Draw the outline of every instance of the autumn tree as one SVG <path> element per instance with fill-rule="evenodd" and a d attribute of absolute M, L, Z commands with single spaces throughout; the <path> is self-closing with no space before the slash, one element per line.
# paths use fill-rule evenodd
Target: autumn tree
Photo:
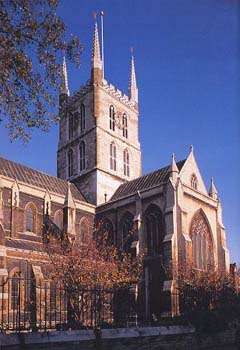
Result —
<path fill-rule="evenodd" d="M 71 62 L 79 64 L 82 47 L 78 38 L 68 34 L 66 27 L 63 21 L 56 13 L 58 6 L 58 0 L 0 0 L 0 111 L 1 121 L 9 130 L 9 135 L 12 140 L 19 138 L 25 141 L 31 136 L 32 130 L 38 128 L 42 130 L 47 130 L 51 124 L 56 118 L 56 92 L 59 88 L 61 80 L 61 65 L 63 52 Z"/>
<path fill-rule="evenodd" d="M 130 287 L 136 286 L 140 279 L 142 271 L 142 259 L 140 255 L 136 256 L 129 252 L 125 252 L 118 249 L 109 238 L 109 233 L 103 229 L 98 225 L 89 230 L 91 233 L 89 237 L 85 237 L 84 241 L 74 236 L 70 237 L 62 233 L 54 231 L 56 228 L 55 224 L 45 225 L 44 241 L 44 245 L 50 261 L 49 278 L 56 281 L 62 285 L 67 294 L 73 320 L 79 325 L 82 321 L 82 306 L 79 302 L 79 297 L 84 290 L 86 293 L 93 291 L 101 297 L 106 297 L 105 291 L 109 291 L 108 296 L 114 298 L 114 295 L 129 297 L 128 292 Z M 99 325 L 101 321 L 101 311 L 104 304 L 104 299 L 101 304 L 95 304 L 95 314 L 96 318 L 95 323 Z"/>

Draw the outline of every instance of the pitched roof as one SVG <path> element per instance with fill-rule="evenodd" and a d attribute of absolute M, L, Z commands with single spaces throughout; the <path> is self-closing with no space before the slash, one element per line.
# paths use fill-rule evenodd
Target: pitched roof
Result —
<path fill-rule="evenodd" d="M 171 166 L 170 165 L 150 173 L 142 176 L 130 181 L 126 182 L 119 186 L 111 198 L 110 201 L 116 200 L 127 196 L 135 194 L 138 191 L 146 190 L 166 182 L 168 179 L 170 174 L 170 170 Z M 179 170 L 180 172 L 186 160 L 182 160 L 176 163 Z"/>
<path fill-rule="evenodd" d="M 39 187 L 48 191 L 60 194 L 65 196 L 68 190 L 68 182 L 59 178 L 46 174 L 23 165 L 0 157 L 0 175 L 2 175 L 27 184 Z M 74 198 L 81 201 L 87 201 L 82 194 L 77 188 L 74 184 L 71 184 L 71 191 Z"/>

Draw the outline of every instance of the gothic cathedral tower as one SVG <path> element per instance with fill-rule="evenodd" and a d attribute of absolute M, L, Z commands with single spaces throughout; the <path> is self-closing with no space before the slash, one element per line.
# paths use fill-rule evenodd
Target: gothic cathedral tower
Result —
<path fill-rule="evenodd" d="M 133 55 L 131 59 L 131 66 L 129 86 L 129 96 L 126 95 L 105 80 L 103 74 L 103 64 L 101 56 L 97 23 L 95 23 L 93 40 L 91 78 L 89 82 L 84 86 L 73 96 L 69 95 L 66 64 L 64 59 L 62 73 L 62 84 L 59 99 L 59 138 L 57 162 L 58 177 L 74 182 L 89 202 L 98 205 L 109 200 L 119 185 L 126 181 L 139 177 L 141 173 L 141 152 L 138 132 L 139 117 L 138 108 L 138 94 Z"/>

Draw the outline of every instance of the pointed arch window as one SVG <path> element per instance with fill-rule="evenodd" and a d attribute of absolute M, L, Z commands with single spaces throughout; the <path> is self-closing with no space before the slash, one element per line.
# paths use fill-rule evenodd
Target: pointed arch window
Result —
<path fill-rule="evenodd" d="M 116 146 L 114 142 L 113 141 L 110 145 L 110 169 L 116 171 L 117 167 L 116 156 Z"/>
<path fill-rule="evenodd" d="M 134 226 L 134 217 L 132 213 L 128 212 L 126 212 L 123 216 L 120 222 L 121 232 L 121 245 L 123 250 L 125 251 L 129 249 L 129 244 L 131 244 L 131 237 L 133 236 Z"/>
<path fill-rule="evenodd" d="M 210 229 L 206 219 L 201 211 L 195 214 L 192 220 L 190 231 L 190 235 L 192 242 L 192 254 L 193 266 L 198 269 L 205 270 L 213 265 L 213 246 Z"/>
<path fill-rule="evenodd" d="M 123 137 L 128 138 L 128 122 L 127 115 L 124 113 L 122 117 L 122 121 L 123 133 Z"/>
<path fill-rule="evenodd" d="M 191 187 L 196 190 L 198 189 L 198 185 L 197 178 L 195 174 L 194 173 L 191 177 Z"/>
<path fill-rule="evenodd" d="M 80 109 L 80 130 L 82 133 L 85 129 L 85 122 L 86 124 L 85 115 L 85 106 L 82 102 Z"/>
<path fill-rule="evenodd" d="M 58 209 L 55 213 L 54 218 L 54 223 L 61 229 L 63 229 L 63 213 L 61 209 L 59 211 Z"/>
<path fill-rule="evenodd" d="M 73 176 L 74 171 L 73 166 L 73 151 L 71 148 L 68 152 L 68 175 L 69 177 Z"/>
<path fill-rule="evenodd" d="M 129 153 L 127 149 L 125 149 L 123 153 L 123 157 L 124 171 L 124 175 L 129 177 L 130 175 L 130 170 L 129 157 Z"/>
<path fill-rule="evenodd" d="M 153 256 L 161 254 L 162 250 L 162 242 L 164 234 L 163 229 L 163 219 L 161 210 L 155 205 L 150 205 L 146 211 L 144 217 L 144 227 L 146 243 L 147 247 L 147 254 Z"/>
<path fill-rule="evenodd" d="M 115 131 L 115 112 L 114 107 L 112 104 L 109 109 L 109 124 L 110 122 L 109 126 L 111 130 Z"/>
<path fill-rule="evenodd" d="M 80 164 L 80 171 L 83 171 L 85 169 L 86 165 L 85 147 L 85 143 L 83 140 L 80 144 L 79 148 Z"/>
<path fill-rule="evenodd" d="M 23 278 L 21 272 L 18 271 L 13 274 L 11 278 L 11 307 L 13 310 L 17 310 L 19 307 L 23 307 L 24 295 L 24 283 Z"/>
<path fill-rule="evenodd" d="M 80 245 L 85 244 L 87 243 L 90 237 L 91 230 L 89 229 L 91 228 L 90 225 L 89 221 L 86 217 L 82 217 L 82 218 L 79 224 L 79 232 L 76 238 L 75 243 L 76 244 Z"/>
<path fill-rule="evenodd" d="M 32 204 L 28 205 L 27 206 L 25 212 L 25 221 L 26 231 L 30 232 L 35 233 L 36 229 L 36 210 Z"/>

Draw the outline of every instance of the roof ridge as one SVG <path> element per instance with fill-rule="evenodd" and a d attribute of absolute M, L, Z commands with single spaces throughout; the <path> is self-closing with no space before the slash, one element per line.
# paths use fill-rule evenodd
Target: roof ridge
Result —
<path fill-rule="evenodd" d="M 109 202 L 115 200 L 122 198 L 129 195 L 133 195 L 135 193 L 139 190 L 146 190 L 146 189 L 154 187 L 166 181 L 168 176 L 171 173 L 167 170 L 169 170 L 171 166 L 170 164 L 163 167 L 140 176 L 136 178 L 129 181 L 127 181 L 123 183 L 119 186 L 111 197 Z M 187 159 L 183 159 L 177 162 L 177 166 L 179 167 L 180 172 L 182 168 L 186 160 Z"/>
<path fill-rule="evenodd" d="M 1 173 L 1 163 L 0 166 L 0 176 L 3 175 L 24 183 L 27 183 L 44 189 L 51 192 L 59 193 L 62 195 L 67 195 L 64 192 L 64 188 L 68 185 L 68 180 L 65 180 L 53 175 L 48 174 L 41 171 L 25 165 L 18 162 L 13 161 L 0 156 L 0 163 L 2 160 L 2 167 L 3 171 Z M 85 197 L 75 184 L 71 181 L 71 188 L 75 191 L 74 199 L 78 199 L 80 200 L 87 201 Z M 32 179 L 28 179 L 28 181 L 24 178 L 19 180 L 19 176 L 21 179 L 25 174 L 25 178 L 27 172 L 31 172 L 35 173 Z M 50 187 L 55 187 L 51 183 L 55 182 L 55 186 L 58 182 L 58 190 Z M 5 169 L 10 168 L 10 173 Z M 6 161 L 6 167 L 3 166 Z M 41 185 L 41 177 L 43 181 Z M 78 196 L 76 193 L 77 190 Z"/>
<path fill-rule="evenodd" d="M 5 158 L 1 156 L 0 157 L 0 161 L 2 158 L 2 160 L 13 163 L 20 166 L 30 170 L 32 170 L 39 173 L 47 176 L 56 178 L 61 181 L 65 182 L 69 182 L 68 181 L 60 178 L 55 175 L 52 175 L 43 171 L 39 170 L 24 164 Z"/>

